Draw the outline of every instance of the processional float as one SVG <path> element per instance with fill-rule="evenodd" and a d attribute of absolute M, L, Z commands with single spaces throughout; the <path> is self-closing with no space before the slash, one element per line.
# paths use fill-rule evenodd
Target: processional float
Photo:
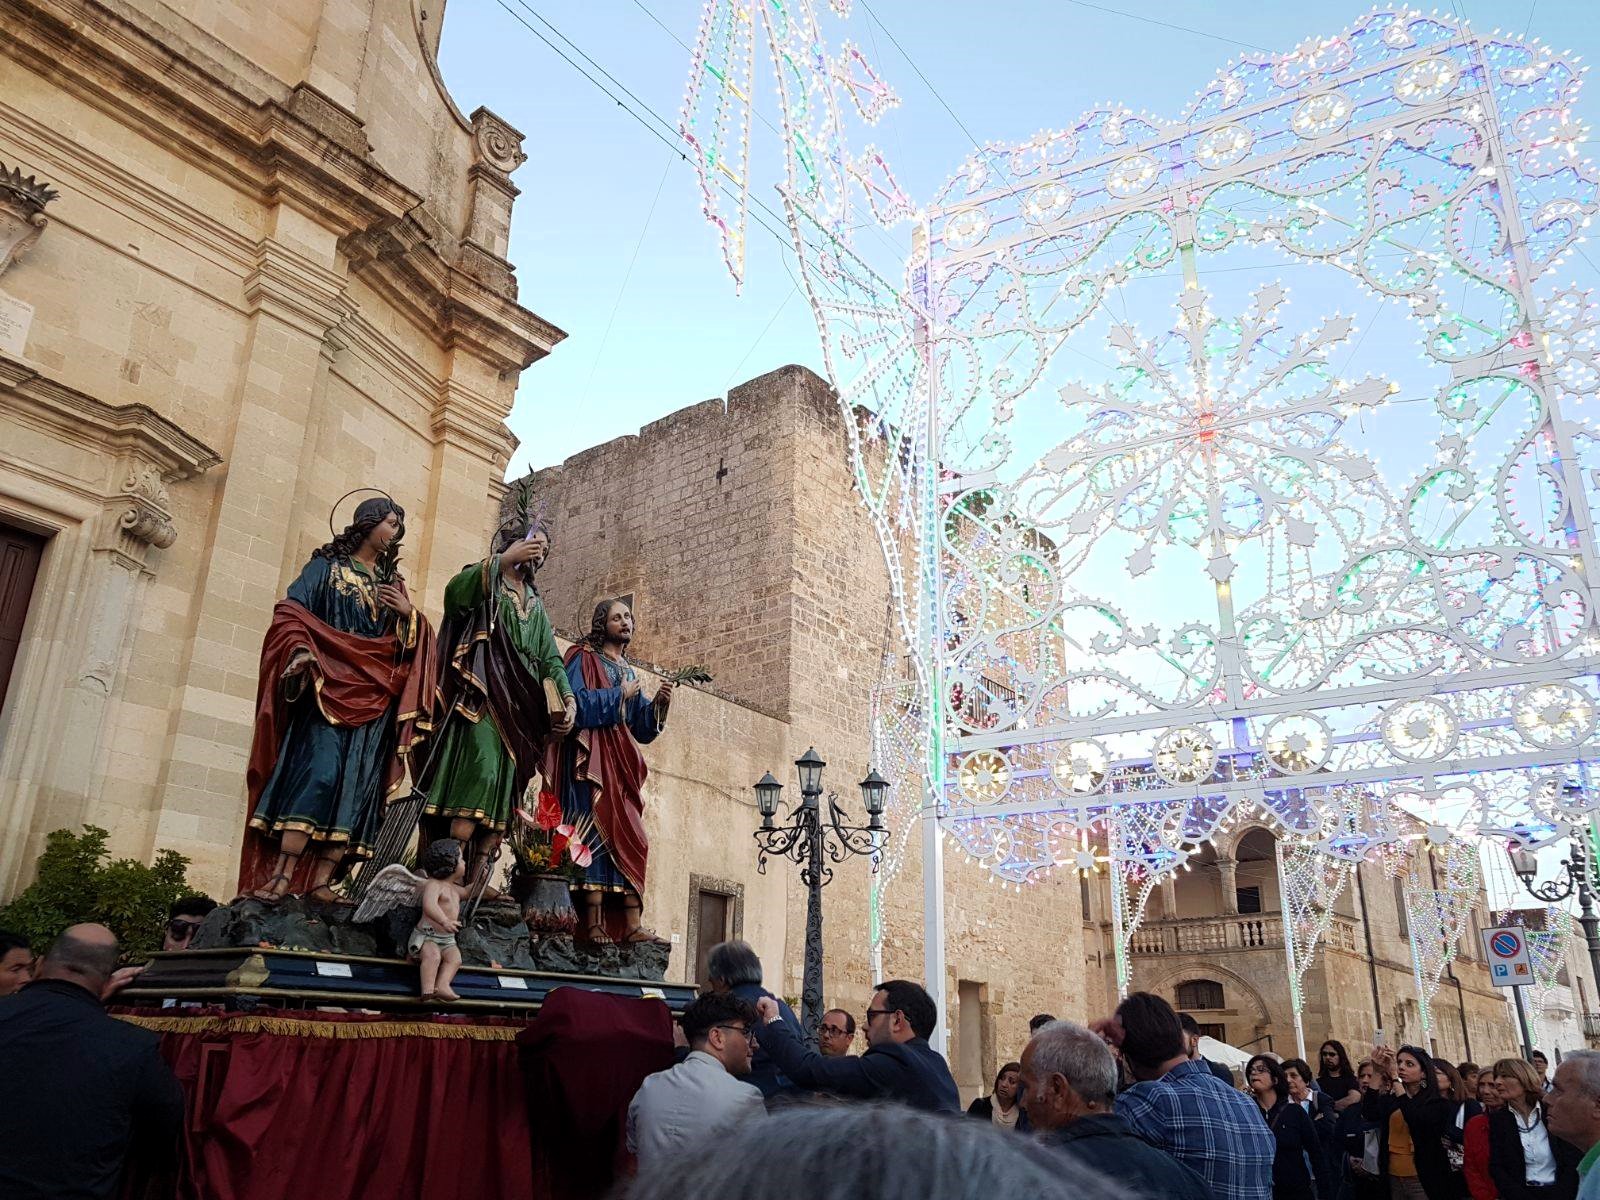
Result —
<path fill-rule="evenodd" d="M 1249 818 L 1278 832 L 1283 938 L 1299 1026 L 1300 984 L 1354 863 L 1377 858 L 1406 876 L 1422 1020 L 1479 889 L 1478 845 L 1591 837 L 1590 739 L 1596 724 L 1596 533 L 1600 301 L 1572 283 L 1569 261 L 1598 205 L 1575 60 L 1527 39 L 1408 9 L 1373 10 L 1342 33 L 1228 64 L 1175 121 L 1108 104 L 1018 144 L 978 147 L 928 203 L 913 202 L 867 134 L 899 101 L 847 30 L 851 0 L 709 0 L 694 48 L 681 126 L 729 272 L 742 284 L 749 221 L 776 218 L 753 179 L 767 152 L 782 163 L 776 199 L 850 434 L 851 468 L 885 555 L 899 640 L 873 696 L 874 760 L 894 765 L 893 838 L 873 895 L 873 933 L 914 826 L 922 831 L 928 983 L 943 1011 L 942 837 L 1013 886 L 1058 868 L 1110 868 L 1119 988 L 1150 892 L 1205 842 Z M 777 124 L 757 114 L 758 58 L 776 77 Z"/>

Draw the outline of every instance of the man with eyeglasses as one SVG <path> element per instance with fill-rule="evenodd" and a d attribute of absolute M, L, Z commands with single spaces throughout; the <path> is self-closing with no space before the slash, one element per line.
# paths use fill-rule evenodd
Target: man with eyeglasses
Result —
<path fill-rule="evenodd" d="M 643 1174 L 710 1134 L 767 1115 L 762 1091 L 736 1077 L 750 1074 L 756 1013 L 747 1002 L 727 992 L 711 992 L 698 997 L 685 1011 L 679 1020 L 691 1051 L 682 1063 L 647 1077 L 629 1105 L 627 1124 L 627 1144 Z"/>
<path fill-rule="evenodd" d="M 801 1088 L 829 1092 L 840 1096 L 898 1102 L 929 1111 L 960 1112 L 959 1094 L 945 1058 L 932 1049 L 927 1040 L 936 1025 L 937 1010 L 933 1000 L 921 986 L 906 980 L 891 980 L 878 984 L 862 1022 L 868 1048 L 864 1055 L 828 1058 L 805 1045 L 788 1027 L 775 1003 L 764 997 L 756 1006 L 762 1022 L 757 1031 L 762 1045 L 784 1075 Z"/>
<path fill-rule="evenodd" d="M 823 1056 L 829 1058 L 847 1057 L 853 1046 L 856 1024 L 854 1018 L 843 1009 L 833 1009 L 824 1013 L 818 1032 L 818 1049 Z"/>

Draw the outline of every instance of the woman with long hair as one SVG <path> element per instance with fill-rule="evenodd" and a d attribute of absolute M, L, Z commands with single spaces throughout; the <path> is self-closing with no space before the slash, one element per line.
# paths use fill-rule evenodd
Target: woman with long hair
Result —
<path fill-rule="evenodd" d="M 1497 1061 L 1492 1069 L 1504 1105 L 1488 1118 L 1489 1172 L 1501 1200 L 1573 1200 L 1578 1188 L 1577 1166 L 1582 1156 L 1577 1149 L 1548 1133 L 1542 1081 L 1533 1066 L 1519 1059 L 1506 1058 Z"/>
<path fill-rule="evenodd" d="M 1001 1067 L 994 1081 L 991 1094 L 974 1100 L 967 1110 L 967 1116 L 990 1121 L 995 1126 L 1008 1129 L 1026 1131 L 1028 1127 L 1019 1099 L 1020 1063 L 1010 1061 Z"/>
<path fill-rule="evenodd" d="M 1443 1059 L 1434 1059 L 1435 1076 L 1441 1095 L 1451 1102 L 1452 1115 L 1444 1135 L 1444 1147 L 1451 1172 L 1453 1195 L 1459 1200 L 1467 1196 L 1468 1191 L 1464 1173 L 1464 1148 L 1466 1123 L 1472 1118 L 1481 1114 L 1482 1106 L 1471 1094 L 1456 1068 Z"/>
<path fill-rule="evenodd" d="M 1272 1056 L 1262 1054 L 1249 1059 L 1245 1073 L 1246 1082 L 1276 1140 L 1276 1150 L 1273 1165 L 1273 1200 L 1303 1200 L 1314 1195 L 1314 1179 L 1325 1170 L 1319 1138 L 1310 1118 L 1302 1107 L 1291 1099 L 1283 1067 Z"/>
<path fill-rule="evenodd" d="M 1491 1115 L 1503 1106 L 1497 1081 L 1491 1069 L 1478 1072 L 1476 1094 L 1482 1111 L 1468 1120 L 1463 1137 L 1463 1175 L 1471 1200 L 1498 1200 L 1498 1194 L 1489 1167 L 1489 1122 Z"/>
<path fill-rule="evenodd" d="M 1373 1062 L 1392 1082 L 1388 1091 L 1366 1090 L 1363 1094 L 1363 1115 L 1379 1125 L 1379 1175 L 1393 1200 L 1454 1200 L 1453 1181 L 1443 1142 L 1453 1111 L 1450 1101 L 1440 1095 L 1433 1060 L 1427 1052 L 1411 1045 L 1398 1048 L 1374 1047 Z"/>

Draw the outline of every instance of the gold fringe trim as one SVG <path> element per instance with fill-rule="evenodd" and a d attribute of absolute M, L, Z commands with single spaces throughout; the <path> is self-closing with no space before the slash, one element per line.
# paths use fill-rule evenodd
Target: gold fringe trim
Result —
<path fill-rule="evenodd" d="M 159 1033 L 206 1034 L 235 1034 L 264 1033 L 287 1036 L 358 1040 L 412 1037 L 443 1040 L 514 1041 L 521 1031 L 521 1026 L 488 1026 L 417 1021 L 331 1022 L 248 1014 L 204 1017 L 163 1016 L 159 1017 L 130 1014 L 112 1014 L 119 1019 L 139 1027 Z"/>

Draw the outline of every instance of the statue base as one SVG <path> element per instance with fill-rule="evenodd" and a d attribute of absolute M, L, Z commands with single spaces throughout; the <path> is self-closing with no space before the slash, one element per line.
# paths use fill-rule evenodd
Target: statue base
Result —
<path fill-rule="evenodd" d="M 405 944 L 421 912 L 418 908 L 396 909 L 375 921 L 355 925 L 352 908 L 289 898 L 271 906 L 249 898 L 214 910 L 197 931 L 190 950 L 157 954 L 118 1001 L 135 1004 L 199 1001 L 237 1007 L 294 1002 L 390 1008 L 419 1003 L 416 964 L 405 960 Z M 456 936 L 463 963 L 451 986 L 462 998 L 448 1005 L 430 1002 L 431 1009 L 533 1011 L 551 989 L 568 984 L 617 994 L 659 996 L 677 1013 L 695 997 L 694 987 L 663 982 L 670 946 L 655 943 L 601 945 L 576 941 L 569 933 L 532 934 L 514 903 L 484 903 Z"/>

